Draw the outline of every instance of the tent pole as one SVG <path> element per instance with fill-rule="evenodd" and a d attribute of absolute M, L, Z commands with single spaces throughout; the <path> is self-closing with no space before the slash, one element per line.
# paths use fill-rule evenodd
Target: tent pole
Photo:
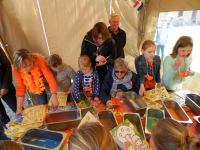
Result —
<path fill-rule="evenodd" d="M 46 42 L 47 48 L 49 53 L 49 57 L 51 55 L 48 42 L 45 29 L 42 16 L 40 7 L 39 0 L 37 0 L 38 8 L 41 20 L 43 30 Z"/>
<path fill-rule="evenodd" d="M 110 0 L 110 14 L 111 16 L 112 4 L 112 0 Z"/>
<path fill-rule="evenodd" d="M 139 46 L 138 50 L 139 50 L 143 37 L 144 37 L 145 27 L 146 19 L 145 21 L 146 13 L 146 8 L 150 0 L 147 0 L 147 3 L 146 0 L 143 8 L 144 8 L 143 22 L 142 25 L 142 30 L 140 39 Z M 140 55 L 140 50 L 138 54 Z"/>

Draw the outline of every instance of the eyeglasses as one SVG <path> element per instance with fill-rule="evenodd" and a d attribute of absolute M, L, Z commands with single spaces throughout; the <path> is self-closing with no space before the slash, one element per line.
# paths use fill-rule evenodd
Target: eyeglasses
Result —
<path fill-rule="evenodd" d="M 119 21 L 113 21 L 111 22 L 117 23 L 121 22 Z"/>
<path fill-rule="evenodd" d="M 119 71 L 115 70 L 115 73 L 119 73 L 123 74 L 127 72 L 123 71 Z"/>

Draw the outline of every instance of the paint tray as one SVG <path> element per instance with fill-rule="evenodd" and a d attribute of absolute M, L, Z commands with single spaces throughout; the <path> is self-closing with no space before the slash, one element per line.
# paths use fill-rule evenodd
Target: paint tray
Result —
<path fill-rule="evenodd" d="M 81 112 L 82 116 L 82 119 L 88 111 L 92 111 L 93 109 L 93 107 L 88 98 L 85 94 L 86 93 L 80 92 L 79 95 L 81 100 L 83 101 L 82 108 L 79 108 Z"/>
<path fill-rule="evenodd" d="M 145 113 L 147 106 L 146 102 L 135 92 L 129 91 L 131 92 L 126 92 L 124 93 L 127 105 L 129 106 L 132 111 L 132 112 L 137 113 L 139 113 L 141 115 L 145 114 Z"/>
<path fill-rule="evenodd" d="M 116 120 L 112 111 L 108 110 L 102 110 L 104 111 L 100 111 L 98 114 L 98 118 L 101 124 L 109 131 L 116 127 L 118 125 Z"/>
<path fill-rule="evenodd" d="M 36 128 L 32 128 L 23 134 L 16 142 L 23 145 L 25 150 L 58 150 L 62 150 L 64 145 L 63 144 L 64 141 L 67 135 L 66 133 L 57 132 L 46 130 Z"/>
<path fill-rule="evenodd" d="M 80 122 L 82 117 L 81 118 L 81 114 L 79 110 L 77 109 L 78 110 L 67 111 L 52 113 L 48 114 L 45 118 L 44 120 L 44 124 L 45 124 L 48 130 L 58 131 L 63 130 L 67 130 L 75 128 L 79 125 Z"/>
<path fill-rule="evenodd" d="M 132 123 L 130 124 L 134 124 L 133 125 L 137 130 L 143 137 L 145 139 L 146 141 L 146 139 L 142 125 L 141 121 L 140 114 L 136 113 L 122 113 L 123 117 L 123 121 L 127 119 Z"/>
<path fill-rule="evenodd" d="M 165 109 L 165 116 L 168 117 L 169 117 L 179 122 L 180 123 L 184 124 L 182 125 L 187 125 L 187 123 L 193 123 L 191 119 L 188 116 L 183 109 L 176 101 L 170 100 L 162 100 L 164 111 Z"/>
<path fill-rule="evenodd" d="M 189 94 L 186 94 L 185 104 L 197 115 L 200 115 L 200 95 L 196 94 L 191 94 L 193 93 Z"/>
<path fill-rule="evenodd" d="M 145 129 L 145 133 L 147 134 L 151 134 L 151 129 L 154 124 L 160 119 L 165 118 L 165 115 L 164 110 L 159 109 L 155 108 L 148 108 L 147 111 L 146 120 Z"/>

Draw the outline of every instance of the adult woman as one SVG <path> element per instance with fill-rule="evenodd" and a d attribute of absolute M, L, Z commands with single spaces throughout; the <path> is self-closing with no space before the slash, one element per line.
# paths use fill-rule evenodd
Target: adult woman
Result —
<path fill-rule="evenodd" d="M 191 76 L 195 73 L 190 70 L 190 66 L 192 61 L 192 58 L 190 54 L 192 53 L 193 43 L 192 38 L 188 36 L 183 36 L 179 38 L 175 45 L 171 54 L 167 56 L 166 57 L 163 64 L 163 75 L 162 86 L 163 84 L 166 88 L 166 89 L 175 91 L 181 88 L 182 83 L 186 80 L 185 77 Z"/>
<path fill-rule="evenodd" d="M 200 138 L 198 137 L 194 137 L 189 134 L 189 132 L 185 126 L 176 121 L 169 118 L 165 118 L 167 119 L 160 119 L 153 127 L 151 132 L 151 136 L 150 143 L 152 150 L 199 150 L 200 148 Z"/>
<path fill-rule="evenodd" d="M 124 58 L 117 58 L 114 63 L 114 69 L 107 74 L 104 79 L 102 85 L 99 98 L 106 104 L 108 108 L 110 108 L 112 103 L 111 102 L 111 97 L 115 97 L 117 93 L 117 90 L 121 90 L 122 92 L 119 92 L 117 96 L 120 97 L 124 96 L 123 95 L 123 92 L 131 91 L 134 91 L 138 93 L 140 87 L 139 84 L 139 77 L 134 73 L 128 69 L 128 65 Z"/>
<path fill-rule="evenodd" d="M 0 48 L 0 82 L 0 98 L 2 98 L 7 105 L 11 108 L 14 113 L 16 112 L 16 96 L 15 98 L 16 91 L 12 83 L 12 74 L 11 65 L 3 50 Z M 0 121 L 2 124 L 4 128 L 8 128 L 4 125 L 7 124 L 10 120 L 6 112 L 1 100 L 0 101 Z"/>
<path fill-rule="evenodd" d="M 107 72 L 108 69 L 106 68 L 111 67 L 112 69 L 114 62 L 115 57 L 116 59 L 116 52 L 115 45 L 113 41 L 110 37 L 110 34 L 108 29 L 104 23 L 103 22 L 99 22 L 95 24 L 92 30 L 90 30 L 84 38 L 81 48 L 81 55 L 88 55 L 90 58 L 92 63 L 92 67 L 95 67 L 96 65 L 96 69 L 99 75 L 100 85 L 102 82 L 104 77 L 108 71 Z"/>
<path fill-rule="evenodd" d="M 58 105 L 57 94 L 56 96 L 57 89 L 57 85 L 55 79 L 46 62 L 42 56 L 38 54 L 33 54 L 28 51 L 28 50 L 24 49 L 20 49 L 14 53 L 13 60 L 14 64 L 13 65 L 13 75 L 15 79 L 16 87 L 17 106 L 17 110 L 16 115 L 17 116 L 22 113 L 22 107 L 26 89 L 26 87 L 29 92 L 36 94 L 37 99 L 39 104 L 47 104 L 47 94 L 46 94 L 43 82 L 43 77 L 44 75 L 46 79 L 49 84 L 52 96 L 52 105 L 55 111 L 57 109 Z"/>

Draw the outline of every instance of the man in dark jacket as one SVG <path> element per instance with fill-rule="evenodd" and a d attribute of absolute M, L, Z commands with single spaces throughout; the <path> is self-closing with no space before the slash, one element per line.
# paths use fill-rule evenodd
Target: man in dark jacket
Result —
<path fill-rule="evenodd" d="M 117 58 L 121 57 L 122 58 L 126 57 L 124 55 L 124 51 L 123 49 L 126 43 L 126 35 L 125 31 L 119 28 L 119 26 L 120 16 L 118 14 L 114 13 L 110 15 L 109 23 L 110 25 L 108 28 L 110 33 L 112 37 L 115 41 L 116 46 L 117 50 Z"/>

